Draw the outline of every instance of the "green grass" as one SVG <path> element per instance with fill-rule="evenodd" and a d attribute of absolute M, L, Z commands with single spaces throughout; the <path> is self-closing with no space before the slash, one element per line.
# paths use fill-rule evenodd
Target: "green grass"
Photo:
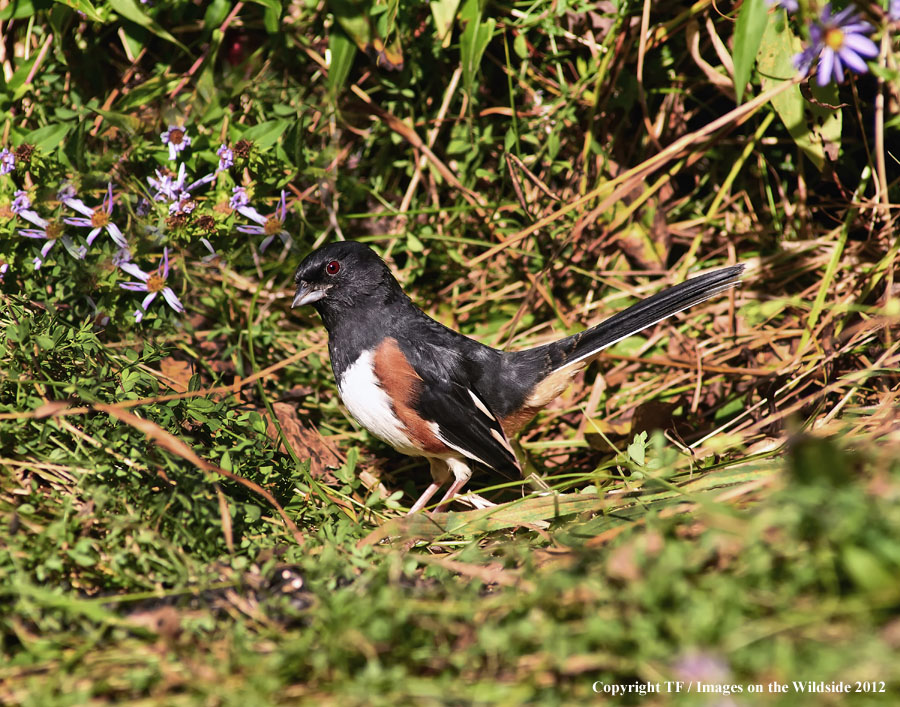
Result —
<path fill-rule="evenodd" d="M 602 689 L 660 685 L 660 692 L 618 694 L 622 704 L 717 704 L 696 683 L 729 690 L 736 704 L 894 704 L 900 679 L 900 440 L 895 419 L 900 365 L 895 271 L 900 172 L 888 138 L 898 129 L 897 33 L 872 6 L 869 18 L 889 40 L 868 74 L 823 90 L 784 83 L 790 35 L 805 36 L 804 21 L 775 13 L 735 29 L 738 7 L 653 3 L 641 34 L 642 4 L 562 3 L 412 6 L 284 3 L 131 3 L 20 4 L 0 10 L 4 32 L 2 141 L 17 157 L 0 186 L 0 379 L 0 703 L 25 705 L 144 704 L 580 704 L 603 699 Z M 752 266 L 742 288 L 616 346 L 530 425 L 519 439 L 541 484 L 477 474 L 473 485 L 498 508 L 409 518 L 402 514 L 428 481 L 427 465 L 394 452 L 359 428 L 340 406 L 328 360 L 325 333 L 313 312 L 290 310 L 292 271 L 305 252 L 340 235 L 370 243 L 386 256 L 409 294 L 439 320 L 491 345 L 522 348 L 576 331 L 695 271 L 740 261 Z M 91 208 L 114 186 L 113 220 L 127 237 L 133 261 L 148 272 L 169 252 L 171 286 L 187 310 L 178 314 L 157 298 L 138 324 L 133 316 L 145 293 L 126 292 L 115 243 L 102 232 L 79 261 L 58 242 L 37 271 L 32 262 L 44 243 L 18 233 L 31 225 L 10 210 L 19 189 L 47 221 L 76 215 L 56 194 L 66 181 Z M 170 125 L 184 125 L 193 142 L 182 154 L 189 182 L 216 170 L 223 142 L 235 151 L 234 163 L 192 193 L 193 210 L 171 213 L 146 180 L 172 164 L 158 137 Z M 286 192 L 289 248 L 237 230 L 253 222 L 227 205 L 239 185 L 265 218 Z M 849 683 L 848 695 L 800 696 L 793 682 Z M 739 106 L 720 40 L 750 79 Z M 66 226 L 77 247 L 87 229 Z"/>

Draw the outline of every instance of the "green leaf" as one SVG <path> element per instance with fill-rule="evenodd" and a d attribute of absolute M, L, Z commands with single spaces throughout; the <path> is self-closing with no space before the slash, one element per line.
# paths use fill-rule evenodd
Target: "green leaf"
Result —
<path fill-rule="evenodd" d="M 109 4 L 112 9 L 124 18 L 147 29 L 157 36 L 176 45 L 186 53 L 190 53 L 186 47 L 139 7 L 134 0 L 109 0 Z"/>
<path fill-rule="evenodd" d="M 328 76 L 328 87 L 332 96 L 337 95 L 343 87 L 345 83 L 357 51 L 357 46 L 341 28 L 334 28 L 329 37 L 330 62 Z"/>
<path fill-rule="evenodd" d="M 641 466 L 645 466 L 647 441 L 647 432 L 645 431 L 635 435 L 634 440 L 627 446 L 627 452 L 630 459 L 637 464 Z"/>
<path fill-rule="evenodd" d="M 451 31 L 454 18 L 459 7 L 460 0 L 433 0 L 429 4 L 435 24 L 436 34 L 445 49 L 449 45 L 452 35 Z"/>
<path fill-rule="evenodd" d="M 57 3 L 83 13 L 89 20 L 96 22 L 104 22 L 104 19 L 89 0 L 53 0 Z"/>
<path fill-rule="evenodd" d="M 789 88 L 773 98 L 772 105 L 797 145 L 820 171 L 824 168 L 826 152 L 834 159 L 839 151 L 842 122 L 842 112 L 805 100 L 799 85 Z M 787 23 L 771 22 L 766 27 L 761 44 L 757 64 L 763 89 L 768 90 L 785 81 L 791 80 L 794 75 L 793 56 L 802 49 L 800 40 L 792 32 Z M 823 88 L 811 86 L 811 92 L 814 99 L 821 104 L 838 105 L 837 89 L 833 84 Z"/>
<path fill-rule="evenodd" d="M 355 43 L 359 49 L 366 51 L 372 42 L 372 28 L 364 3 L 348 0 L 330 0 L 328 4 L 340 26 Z"/>
<path fill-rule="evenodd" d="M 744 0 L 735 25 L 733 58 L 735 78 L 735 85 L 737 104 L 741 103 L 745 88 L 750 78 L 752 68 L 757 56 L 762 38 L 769 19 L 768 9 L 765 0 Z"/>
<path fill-rule="evenodd" d="M 460 52 L 464 83 L 467 93 L 472 96 L 476 77 L 485 50 L 491 39 L 496 23 L 493 19 L 483 19 L 483 5 L 481 0 L 467 0 L 460 14 L 460 19 L 464 26 L 463 32 L 460 38 Z"/>
<path fill-rule="evenodd" d="M 253 141 L 259 149 L 266 149 L 272 146 L 281 136 L 289 126 L 291 121 L 284 119 L 277 119 L 258 124 L 245 131 L 242 136 L 244 139 Z"/>
<path fill-rule="evenodd" d="M 59 123 L 45 126 L 32 131 L 27 134 L 23 137 L 23 142 L 33 144 L 38 148 L 46 152 L 50 152 L 56 149 L 64 140 L 75 124 L 71 123 Z"/>

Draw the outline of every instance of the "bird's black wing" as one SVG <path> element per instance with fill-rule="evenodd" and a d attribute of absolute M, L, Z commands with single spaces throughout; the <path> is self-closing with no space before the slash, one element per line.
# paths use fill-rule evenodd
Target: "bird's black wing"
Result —
<path fill-rule="evenodd" d="M 438 437 L 450 448 L 501 473 L 512 474 L 517 478 L 521 475 L 521 468 L 496 414 L 473 383 L 485 372 L 472 369 L 485 363 L 467 355 L 467 344 L 475 344 L 470 340 L 449 342 L 445 345 L 400 339 L 400 348 L 422 382 L 413 403 L 415 410 L 423 419 L 436 424 Z M 453 338 L 464 338 L 454 332 Z"/>

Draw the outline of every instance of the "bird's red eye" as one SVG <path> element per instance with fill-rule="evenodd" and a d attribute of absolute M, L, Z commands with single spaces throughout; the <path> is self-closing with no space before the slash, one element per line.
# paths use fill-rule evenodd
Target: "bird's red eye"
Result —
<path fill-rule="evenodd" d="M 341 265 L 339 261 L 334 260 L 327 263 L 325 269 L 328 275 L 335 275 L 341 270 Z"/>

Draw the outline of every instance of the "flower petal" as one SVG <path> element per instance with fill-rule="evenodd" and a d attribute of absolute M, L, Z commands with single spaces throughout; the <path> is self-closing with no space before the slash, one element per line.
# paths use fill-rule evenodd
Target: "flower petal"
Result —
<path fill-rule="evenodd" d="M 860 34 L 845 34 L 844 39 L 843 46 L 841 50 L 842 56 L 846 47 L 859 55 L 871 58 L 875 57 L 879 54 L 879 50 L 877 46 L 872 40 L 865 36 Z"/>
<path fill-rule="evenodd" d="M 37 229 L 19 229 L 18 233 L 22 236 L 30 238 L 39 239 L 45 239 L 46 235 L 45 231 Z"/>
<path fill-rule="evenodd" d="M 274 234 L 265 238 L 261 243 L 259 249 L 262 254 L 275 238 Z"/>
<path fill-rule="evenodd" d="M 857 73 L 865 73 L 868 71 L 868 67 L 866 63 L 858 54 L 851 50 L 843 47 L 838 53 L 840 59 L 848 68 Z"/>
<path fill-rule="evenodd" d="M 144 282 L 146 282 L 149 278 L 149 274 L 145 272 L 135 264 L 130 262 L 128 263 L 124 263 L 120 266 L 122 270 Z"/>
<path fill-rule="evenodd" d="M 87 206 L 81 199 L 74 198 L 70 198 L 63 201 L 67 206 L 89 218 L 93 216 L 94 210 Z"/>
<path fill-rule="evenodd" d="M 248 234 L 261 235 L 265 234 L 265 230 L 260 226 L 240 225 L 235 228 L 240 232 Z"/>
<path fill-rule="evenodd" d="M 65 224 L 81 227 L 92 227 L 93 225 L 91 219 L 87 218 L 77 217 L 67 217 L 62 220 Z"/>
<path fill-rule="evenodd" d="M 830 49 L 825 49 L 821 55 L 818 68 L 817 83 L 821 86 L 825 86 L 832 81 L 835 58 L 835 53 Z"/>
<path fill-rule="evenodd" d="M 177 312 L 182 313 L 184 312 L 184 308 L 182 304 L 171 288 L 165 287 L 162 291 L 163 296 L 171 308 Z"/>
<path fill-rule="evenodd" d="M 259 213 L 255 208 L 248 206 L 240 206 L 236 209 L 239 213 L 261 225 L 265 225 L 267 221 L 267 218 Z"/>
<path fill-rule="evenodd" d="M 156 297 L 158 293 L 156 292 L 151 292 L 143 299 L 141 305 L 145 311 Z"/>
<path fill-rule="evenodd" d="M 18 215 L 33 224 L 41 228 L 46 228 L 49 222 L 41 217 L 35 212 L 28 209 L 18 211 Z"/>
<path fill-rule="evenodd" d="M 133 282 L 126 282 L 124 283 L 120 283 L 120 288 L 125 289 L 131 291 L 147 291 L 147 287 L 145 283 Z"/>
<path fill-rule="evenodd" d="M 87 245 L 90 246 L 102 229 L 98 227 L 93 229 L 89 234 L 86 240 Z"/>
<path fill-rule="evenodd" d="M 113 241 L 121 248 L 127 248 L 127 241 L 116 224 L 112 223 L 108 223 L 106 228 Z"/>

